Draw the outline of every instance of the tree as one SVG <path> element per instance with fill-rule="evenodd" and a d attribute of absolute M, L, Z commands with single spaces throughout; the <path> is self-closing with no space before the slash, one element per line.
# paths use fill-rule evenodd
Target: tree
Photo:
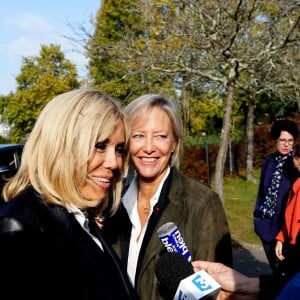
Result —
<path fill-rule="evenodd" d="M 209 93 L 205 94 L 198 95 L 200 96 L 196 98 L 190 98 L 191 113 L 190 114 L 190 121 L 191 125 L 189 130 L 190 134 L 197 135 L 202 134 L 211 135 L 215 135 L 219 134 L 218 129 L 219 128 L 218 123 L 222 123 L 223 111 L 223 103 L 222 99 L 219 99 L 218 95 L 214 95 L 213 93 Z"/>
<path fill-rule="evenodd" d="M 66 91 L 79 87 L 79 83 L 77 80 L 77 74 L 75 66 L 69 61 L 61 51 L 59 46 L 51 44 L 50 46 L 42 45 L 38 56 L 26 57 L 23 58 L 20 74 L 16 77 L 17 85 L 16 93 L 9 94 L 5 100 L 1 104 L 5 105 L 0 108 L 2 112 L 2 120 L 6 120 L 11 127 L 11 141 L 16 142 L 24 141 L 27 135 L 31 130 L 40 112 L 46 103 L 55 96 Z"/>
<path fill-rule="evenodd" d="M 294 67 L 299 61 L 299 46 L 300 38 L 299 31 L 300 17 L 299 4 L 293 1 L 275 1 L 261 7 L 259 15 L 256 17 L 257 21 L 256 26 L 249 34 L 248 38 L 252 46 L 252 63 L 238 80 L 237 84 L 248 94 L 247 105 L 247 145 L 248 149 L 247 154 L 247 180 L 254 181 L 253 170 L 254 129 L 255 107 L 258 102 L 258 97 L 262 95 L 270 101 L 267 104 L 269 115 L 276 106 L 276 111 L 273 118 L 285 116 L 292 104 L 292 114 L 297 114 L 296 101 L 297 93 L 300 89 L 299 80 L 299 73 L 298 69 Z M 264 48 L 257 38 L 263 36 L 265 41 Z"/>
<path fill-rule="evenodd" d="M 228 150 L 228 142 L 230 137 L 233 105 L 236 100 L 235 93 L 249 78 L 253 78 L 252 83 L 263 77 L 265 67 L 273 66 L 274 70 L 280 72 L 281 64 L 276 63 L 278 57 L 287 51 L 288 46 L 296 43 L 299 39 L 299 7 L 296 0 L 292 1 L 241 0 L 237 1 L 219 0 L 214 1 L 196 0 L 188 1 L 142 1 L 139 14 L 144 16 L 148 31 L 144 36 L 139 36 L 140 43 L 134 43 L 142 48 L 137 49 L 135 59 L 139 59 L 140 65 L 162 73 L 173 74 L 174 78 L 182 78 L 182 94 L 191 89 L 197 90 L 197 86 L 203 85 L 204 79 L 208 88 L 219 89 L 220 93 L 226 93 L 226 98 L 223 105 L 224 113 L 219 150 L 216 163 L 215 180 L 215 189 L 223 200 L 223 182 L 224 168 Z M 156 32 L 151 31 L 151 25 L 155 21 Z M 142 56 L 146 49 L 148 50 L 147 56 Z M 272 12 L 273 20 L 269 21 Z M 279 24 L 284 25 L 281 29 Z M 146 41 L 150 41 L 150 45 Z"/>
<path fill-rule="evenodd" d="M 141 1 L 130 1 L 130 6 L 125 5 L 122 13 L 133 14 L 138 17 L 137 24 L 143 25 L 132 35 L 132 27 L 125 27 L 126 19 L 122 19 L 122 37 L 113 40 L 99 57 L 106 58 L 107 51 L 111 53 L 109 61 L 113 60 L 115 65 L 127 66 L 127 72 L 122 73 L 121 79 L 125 78 L 129 81 L 138 82 L 133 78 L 146 78 L 147 88 L 153 83 L 168 82 L 171 88 L 173 82 L 177 90 L 181 104 L 186 129 L 189 121 L 191 104 L 190 100 L 197 97 L 196 92 L 202 89 L 218 91 L 220 95 L 226 95 L 223 104 L 223 122 L 220 137 L 220 145 L 216 163 L 215 178 L 215 189 L 223 200 L 223 180 L 225 164 L 228 150 L 230 134 L 232 130 L 232 116 L 233 106 L 238 100 L 236 96 L 239 89 L 245 85 L 247 91 L 254 91 L 251 97 L 256 96 L 258 89 L 252 86 L 267 74 L 265 70 L 272 67 L 272 74 L 279 74 L 283 63 L 279 63 L 289 52 L 291 60 L 295 57 L 289 51 L 290 47 L 299 43 L 299 6 L 297 0 L 216 0 L 212 1 L 200 0 L 178 1 L 145 0 Z M 260 91 L 271 91 L 269 83 L 274 82 L 275 76 L 270 76 L 260 87 Z M 280 86 L 291 86 L 291 77 L 285 77 Z M 109 76 L 103 76 L 100 81 L 103 86 Z M 132 84 L 126 95 L 136 91 Z M 107 70 L 107 75 L 114 70 L 111 65 Z M 115 30 L 120 27 L 110 27 L 108 33 Z M 96 47 L 97 42 L 91 46 L 99 51 L 101 47 Z M 115 18 L 120 19 L 120 13 Z M 104 5 L 110 1 L 104 1 Z M 155 80 L 159 78 L 164 80 Z"/>
<path fill-rule="evenodd" d="M 130 53 L 131 47 L 126 46 L 135 43 L 140 35 L 144 36 L 145 28 L 146 25 L 142 16 L 136 10 L 135 3 L 140 1 L 126 0 L 115 1 L 111 0 L 102 1 L 102 5 L 98 12 L 95 24 L 95 30 L 93 35 L 88 39 L 88 43 L 85 46 L 87 55 L 89 59 L 89 73 L 94 86 L 120 100 L 125 104 L 144 93 L 148 92 L 170 90 L 174 93 L 174 86 L 166 74 L 158 74 L 150 69 L 146 69 L 134 59 L 135 53 Z M 87 33 L 83 30 L 81 30 L 84 36 Z M 131 57 L 131 59 L 126 58 Z"/>

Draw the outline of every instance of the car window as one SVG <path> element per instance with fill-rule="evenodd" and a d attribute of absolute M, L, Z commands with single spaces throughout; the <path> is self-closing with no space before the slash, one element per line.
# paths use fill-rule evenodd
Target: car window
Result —
<path fill-rule="evenodd" d="M 4 150 L 0 152 L 0 173 L 11 170 L 15 170 L 19 168 L 22 150 L 23 149 L 16 148 L 18 149 L 12 148 L 10 149 Z"/>
<path fill-rule="evenodd" d="M 23 149 L 23 145 L 19 144 L 0 144 L 0 206 L 3 202 L 2 195 L 1 196 L 3 187 L 7 180 L 15 174 L 20 166 L 21 158 Z"/>

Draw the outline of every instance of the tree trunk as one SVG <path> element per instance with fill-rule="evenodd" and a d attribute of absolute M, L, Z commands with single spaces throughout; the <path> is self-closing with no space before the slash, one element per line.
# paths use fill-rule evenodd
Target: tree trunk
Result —
<path fill-rule="evenodd" d="M 184 88 L 182 95 L 182 107 L 183 121 L 183 125 L 184 135 L 186 135 L 189 131 L 190 113 L 190 100 L 189 92 L 185 89 Z"/>
<path fill-rule="evenodd" d="M 234 82 L 231 82 L 228 87 L 226 100 L 225 107 L 225 113 L 224 115 L 222 129 L 220 141 L 220 145 L 216 161 L 215 174 L 215 190 L 218 194 L 223 203 L 224 202 L 223 197 L 223 182 L 225 165 L 228 149 L 228 144 L 230 129 L 233 102 L 234 90 Z"/>
<path fill-rule="evenodd" d="M 296 97 L 295 96 L 297 104 L 298 110 L 298 114 L 300 111 L 300 94 L 298 90 L 295 91 Z"/>
<path fill-rule="evenodd" d="M 254 147 L 254 116 L 255 100 L 256 94 L 254 91 L 250 96 L 247 115 L 247 129 L 246 127 L 247 135 L 247 162 L 246 160 L 247 168 L 247 181 L 256 182 L 254 176 L 253 171 L 253 167 Z"/>

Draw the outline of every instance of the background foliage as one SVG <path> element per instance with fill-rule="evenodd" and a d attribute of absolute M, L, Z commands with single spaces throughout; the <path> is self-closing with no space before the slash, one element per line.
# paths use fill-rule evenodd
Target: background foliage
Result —
<path fill-rule="evenodd" d="M 218 142 L 218 136 L 201 136 L 199 137 L 186 137 L 184 144 L 184 155 L 180 167 L 183 172 L 190 177 L 209 185 L 213 184 L 213 175 L 215 168 L 215 163 L 219 145 Z M 247 147 L 246 136 L 245 134 L 235 140 L 232 140 L 231 155 L 228 155 L 225 166 L 225 176 L 236 176 L 244 178 L 245 176 L 247 153 Z M 254 137 L 255 141 L 254 148 L 254 158 L 253 162 L 255 171 L 260 170 L 262 163 L 266 156 L 275 151 L 275 142 L 270 137 L 270 132 L 271 124 L 267 123 L 262 123 L 254 127 Z M 299 133 L 300 131 L 300 115 L 290 118 L 298 125 Z M 300 143 L 300 136 L 296 142 L 296 143 Z M 232 160 L 232 171 L 231 168 L 230 157 Z"/>
<path fill-rule="evenodd" d="M 22 63 L 20 74 L 16 77 L 17 85 L 16 93 L 12 93 L 5 97 L 0 98 L 0 110 L 2 115 L 2 119 L 7 121 L 11 128 L 10 138 L 12 142 L 20 142 L 25 140 L 27 135 L 31 130 L 40 112 L 46 103 L 55 96 L 59 94 L 75 88 L 79 86 L 76 69 L 70 61 L 66 59 L 64 53 L 60 50 L 60 46 L 50 44 L 50 46 L 42 45 L 38 56 L 30 57 L 24 57 Z"/>

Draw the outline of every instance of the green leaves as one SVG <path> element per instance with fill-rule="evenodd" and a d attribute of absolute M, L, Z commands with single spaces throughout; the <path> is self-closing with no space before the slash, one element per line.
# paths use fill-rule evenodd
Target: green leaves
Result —
<path fill-rule="evenodd" d="M 59 94 L 75 88 L 79 87 L 79 83 L 77 79 L 77 72 L 75 66 L 68 60 L 65 57 L 59 46 L 51 44 L 49 46 L 45 45 L 41 45 L 41 49 L 38 56 L 26 57 L 23 58 L 20 74 L 16 77 L 17 87 L 16 93 L 12 93 L 6 97 L 4 97 L 5 101 L 0 101 L 0 112 L 2 109 L 2 120 L 7 120 L 11 128 L 11 138 L 12 142 L 17 142 L 24 141 L 27 135 L 31 130 L 40 112 L 46 103 L 54 97 Z"/>

